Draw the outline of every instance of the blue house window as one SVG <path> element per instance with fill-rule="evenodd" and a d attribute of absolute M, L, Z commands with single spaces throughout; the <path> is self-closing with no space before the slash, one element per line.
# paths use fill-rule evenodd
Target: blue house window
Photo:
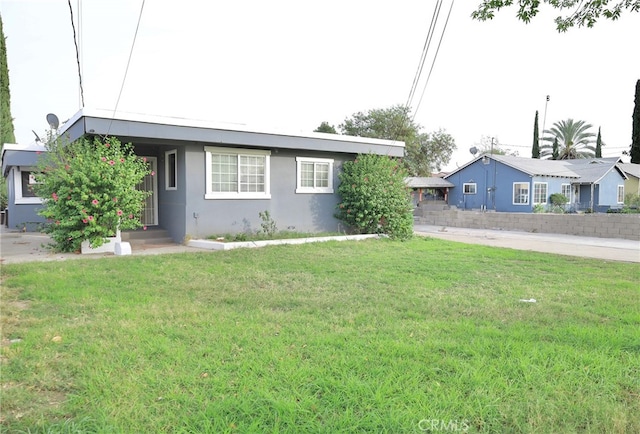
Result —
<path fill-rule="evenodd" d="M 547 204 L 547 191 L 548 185 L 545 183 L 536 182 L 534 185 L 533 204 Z"/>
<path fill-rule="evenodd" d="M 624 185 L 618 185 L 617 188 L 617 203 L 619 204 L 623 204 L 624 202 Z"/>
<path fill-rule="evenodd" d="M 476 194 L 477 190 L 477 184 L 475 183 L 463 183 L 463 194 Z"/>
<path fill-rule="evenodd" d="M 571 198 L 571 185 L 569 184 L 562 184 L 561 187 L 561 194 L 564 195 L 569 201 Z"/>
<path fill-rule="evenodd" d="M 513 205 L 525 205 L 529 204 L 529 183 L 513 183 Z"/>

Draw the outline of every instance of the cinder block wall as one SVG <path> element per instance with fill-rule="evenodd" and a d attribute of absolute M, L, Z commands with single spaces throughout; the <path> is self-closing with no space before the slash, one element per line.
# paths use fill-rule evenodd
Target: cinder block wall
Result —
<path fill-rule="evenodd" d="M 640 240 L 640 214 L 595 213 L 591 214 L 554 214 L 538 213 L 534 214 L 451 210 L 430 211 L 426 210 L 416 210 L 416 223 L 441 226 L 482 229 L 516 230 L 520 231 L 544 233 L 552 233 L 605 238 L 617 238 L 635 240 Z"/>

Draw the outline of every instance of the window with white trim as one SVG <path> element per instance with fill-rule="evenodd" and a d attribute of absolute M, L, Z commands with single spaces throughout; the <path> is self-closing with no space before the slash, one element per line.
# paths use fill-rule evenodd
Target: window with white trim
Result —
<path fill-rule="evenodd" d="M 529 204 L 529 183 L 513 183 L 513 205 L 525 205 Z"/>
<path fill-rule="evenodd" d="M 177 150 L 173 150 L 165 152 L 165 190 L 177 190 Z"/>
<path fill-rule="evenodd" d="M 14 202 L 17 204 L 41 204 L 43 199 L 37 196 L 34 190 L 35 185 L 37 182 L 35 176 L 36 172 L 30 167 L 16 167 L 13 169 L 14 177 L 14 187 L 15 197 Z"/>
<path fill-rule="evenodd" d="M 463 183 L 463 194 L 476 194 L 477 192 L 477 184 L 475 183 Z"/>
<path fill-rule="evenodd" d="M 571 199 L 571 185 L 569 184 L 562 184 L 561 187 L 561 194 L 565 196 L 569 202 Z"/>
<path fill-rule="evenodd" d="M 617 203 L 619 204 L 623 204 L 624 202 L 624 185 L 618 185 L 617 188 Z"/>
<path fill-rule="evenodd" d="M 270 151 L 211 147 L 206 146 L 205 151 L 205 162 L 206 166 L 205 177 L 206 186 L 205 199 L 270 199 Z"/>
<path fill-rule="evenodd" d="M 296 193 L 333 193 L 333 171 L 334 159 L 325 159 L 305 157 L 296 157 L 297 170 Z"/>
<path fill-rule="evenodd" d="M 533 202 L 535 204 L 547 204 L 547 196 L 548 184 L 546 183 L 536 182 L 534 183 Z"/>

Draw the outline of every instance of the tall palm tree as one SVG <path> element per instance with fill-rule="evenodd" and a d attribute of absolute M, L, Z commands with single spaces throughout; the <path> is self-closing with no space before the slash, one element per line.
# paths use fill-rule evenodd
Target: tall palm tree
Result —
<path fill-rule="evenodd" d="M 545 137 L 542 138 L 547 144 L 542 147 L 541 156 L 550 156 L 552 152 L 553 143 L 556 138 L 558 141 L 558 160 L 568 159 L 589 158 L 593 158 L 595 154 L 594 140 L 595 134 L 589 130 L 593 127 L 592 125 L 580 120 L 567 119 L 553 124 L 552 128 L 544 131 Z"/>

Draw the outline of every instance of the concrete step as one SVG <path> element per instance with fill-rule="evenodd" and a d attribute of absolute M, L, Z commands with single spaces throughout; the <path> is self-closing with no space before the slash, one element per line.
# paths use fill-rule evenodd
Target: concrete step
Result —
<path fill-rule="evenodd" d="M 176 244 L 165 229 L 159 228 L 149 228 L 145 230 L 122 231 L 122 240 L 131 243 L 132 245 L 151 244 Z"/>

